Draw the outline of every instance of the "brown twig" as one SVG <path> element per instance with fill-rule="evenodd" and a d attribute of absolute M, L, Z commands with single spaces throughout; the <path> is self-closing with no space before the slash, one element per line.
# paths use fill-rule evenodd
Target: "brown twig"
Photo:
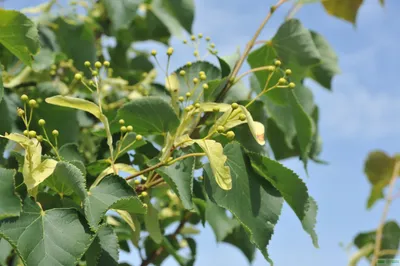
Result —
<path fill-rule="evenodd" d="M 395 185 L 398 174 L 399 176 L 400 168 L 400 161 L 398 160 L 397 160 L 394 166 L 392 176 L 389 184 L 389 188 L 388 193 L 386 197 L 386 202 L 384 208 L 379 226 L 376 232 L 376 235 L 374 253 L 373 258 L 370 265 L 375 266 L 377 263 L 378 259 L 380 255 L 380 251 L 382 239 L 383 229 L 387 216 L 391 202 L 392 202 L 392 195 Z"/>
<path fill-rule="evenodd" d="M 146 266 L 150 264 L 154 261 L 162 254 L 165 249 L 165 247 L 163 246 L 161 246 L 151 254 L 147 259 L 142 261 L 141 266 Z M 174 232 L 171 236 L 174 238 L 178 235 L 183 228 L 185 224 L 189 219 L 193 213 L 187 212 L 184 216 L 182 220 L 180 222 L 178 226 Z"/>

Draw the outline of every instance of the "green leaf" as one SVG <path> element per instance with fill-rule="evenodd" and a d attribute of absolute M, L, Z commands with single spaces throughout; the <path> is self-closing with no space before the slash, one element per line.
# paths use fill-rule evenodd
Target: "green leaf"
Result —
<path fill-rule="evenodd" d="M 96 43 L 95 38 L 94 31 L 88 22 L 83 22 L 77 19 L 68 18 L 68 20 L 60 16 L 53 22 L 57 26 L 57 30 L 55 31 L 57 40 L 62 52 L 67 55 L 67 57 L 74 61 L 74 65 L 79 68 L 83 67 L 85 61 L 94 62 L 96 59 Z"/>
<path fill-rule="evenodd" d="M 131 29 L 118 35 L 118 39 L 121 40 L 143 41 L 154 40 L 162 43 L 167 44 L 169 39 L 171 35 L 168 28 L 164 24 L 154 13 L 152 10 L 148 10 L 144 18 L 140 16 L 135 16 Z M 130 41 L 127 42 L 130 43 Z"/>
<path fill-rule="evenodd" d="M 243 106 L 239 106 L 239 107 L 245 115 L 246 117 L 246 121 L 252 134 L 254 139 L 256 140 L 259 145 L 265 145 L 264 135 L 265 133 L 265 129 L 263 124 L 259 122 L 254 121 L 250 112 Z"/>
<path fill-rule="evenodd" d="M 168 166 L 162 167 L 156 170 L 167 183 L 180 198 L 184 207 L 189 210 L 193 209 L 192 195 L 193 187 L 193 181 L 194 161 L 195 161 L 194 157 L 190 157 L 183 160 L 181 160 L 172 165 Z"/>
<path fill-rule="evenodd" d="M 90 113 L 96 117 L 96 118 L 100 119 L 102 115 L 100 111 L 100 108 L 95 103 L 82 99 L 68 96 L 64 96 L 59 95 L 44 99 L 47 103 L 59 106 L 71 108 L 85 111 Z"/>
<path fill-rule="evenodd" d="M 210 200 L 214 202 L 218 205 L 229 210 L 241 223 L 248 231 L 251 240 L 261 251 L 265 258 L 269 260 L 266 250 L 267 245 L 272 236 L 274 228 L 278 220 L 283 204 L 283 200 L 279 192 L 264 178 L 259 176 L 251 167 L 249 162 L 238 143 L 231 143 L 224 147 L 224 153 L 228 158 L 227 163 L 231 171 L 232 179 L 232 190 L 222 190 L 216 183 L 209 165 L 205 165 L 205 187 Z"/>
<path fill-rule="evenodd" d="M 230 190 L 232 187 L 232 180 L 230 171 L 229 167 L 225 165 L 228 157 L 224 153 L 224 149 L 220 143 L 213 140 L 194 140 L 201 148 L 206 154 L 209 160 L 212 171 L 216 181 L 220 188 L 224 190 Z"/>
<path fill-rule="evenodd" d="M 126 104 L 120 109 L 119 108 L 117 118 L 112 124 L 112 133 L 117 132 L 119 129 L 118 119 L 124 119 L 126 125 L 132 125 L 136 133 L 145 135 L 154 134 L 160 134 L 168 132 L 172 132 L 179 126 L 179 119 L 169 104 L 159 97 L 151 97 L 153 96 L 133 100 Z"/>
<path fill-rule="evenodd" d="M 1 104 L 4 94 L 4 88 L 3 84 L 2 71 L 2 66 L 0 63 L 0 102 Z M 3 133 L 2 131 L 1 133 Z"/>
<path fill-rule="evenodd" d="M 108 225 L 103 225 L 105 226 L 101 226 L 97 233 L 96 237 L 87 251 L 85 255 L 87 266 L 111 266 L 118 265 L 119 255 L 119 250 L 118 240 L 117 236 L 112 227 Z"/>
<path fill-rule="evenodd" d="M 192 33 L 192 26 L 194 19 L 194 0 L 153 0 L 151 4 L 151 9 L 154 13 L 162 22 L 169 30 L 171 34 L 180 37 L 181 35 L 181 28 L 184 28 L 188 33 Z"/>
<path fill-rule="evenodd" d="M 251 242 L 248 235 L 245 230 L 243 226 L 239 225 L 234 228 L 232 232 L 223 239 L 223 242 L 225 242 L 237 247 L 241 250 L 251 264 L 255 257 L 255 246 Z"/>
<path fill-rule="evenodd" d="M 15 217 L 19 216 L 22 209 L 22 204 L 20 198 L 15 191 L 15 182 L 14 177 L 17 171 L 1 168 L 0 169 L 0 219 L 11 217 Z"/>
<path fill-rule="evenodd" d="M 400 241 L 400 228 L 398 224 L 394 221 L 387 221 L 383 227 L 381 245 L 381 250 L 398 250 Z M 367 232 L 364 232 L 357 235 L 353 241 L 356 246 L 360 249 L 369 244 L 375 244 L 376 236 L 376 231 L 371 231 Z M 393 259 L 396 255 L 385 255 L 378 257 L 380 258 Z M 372 256 L 373 250 L 365 256 L 370 260 Z"/>
<path fill-rule="evenodd" d="M 6 261 L 8 257 L 13 249 L 11 245 L 4 239 L 0 239 L 0 265 L 5 266 L 7 265 Z"/>
<path fill-rule="evenodd" d="M 4 220 L 0 222 L 0 236 L 5 238 L 17 251 L 25 265 L 76 265 L 81 257 L 89 246 L 92 240 L 92 236 L 86 224 L 82 224 L 83 220 L 74 209 L 53 209 L 44 211 L 31 199 L 27 198 L 24 202 L 23 211 L 18 219 L 12 218 Z"/>
<path fill-rule="evenodd" d="M 328 89 L 331 89 L 332 80 L 335 75 L 340 73 L 340 69 L 338 65 L 338 58 L 335 52 L 323 36 L 313 31 L 310 31 L 314 43 L 318 50 L 321 57 L 321 63 L 311 68 L 310 72 L 310 76 L 322 86 Z"/>
<path fill-rule="evenodd" d="M 84 162 L 84 158 L 82 154 L 79 152 L 79 148 L 77 144 L 75 143 L 67 143 L 59 148 L 59 155 L 63 158 L 68 161 L 77 161 Z"/>
<path fill-rule="evenodd" d="M 115 30 L 128 29 L 134 18 L 136 14 L 139 4 L 142 2 L 138 0 L 122 0 L 118 1 L 108 0 L 103 0 L 104 6 L 108 15 L 111 20 L 112 25 Z"/>
<path fill-rule="evenodd" d="M 1 102 L 0 100 L 0 134 L 4 134 L 11 131 L 15 120 L 16 119 L 15 110 L 16 107 L 11 100 L 6 94 Z M 3 154 L 4 150 L 5 147 L 8 141 L 6 139 L 0 138 L 0 154 Z"/>
<path fill-rule="evenodd" d="M 307 233 L 309 233 L 312 238 L 314 246 L 318 247 L 318 242 L 316 233 L 314 229 L 316 218 L 316 207 L 315 203 L 308 193 L 308 190 L 304 182 L 300 179 L 298 175 L 278 162 L 270 159 L 266 157 L 251 153 L 249 155 L 251 160 L 251 164 L 253 168 L 259 175 L 263 177 L 269 182 L 278 190 L 285 200 L 297 215 Z M 310 217 L 306 216 L 310 214 Z"/>
<path fill-rule="evenodd" d="M 206 211 L 205 213 L 207 222 L 209 223 L 214 232 L 217 242 L 221 242 L 230 234 L 231 234 L 234 229 L 239 224 L 237 220 L 228 217 L 225 209 L 220 207 L 211 201 L 207 199 Z"/>
<path fill-rule="evenodd" d="M 86 185 L 86 181 L 80 169 L 70 163 L 64 162 L 58 162 L 58 163 L 53 173 L 46 181 L 46 185 L 48 186 L 58 193 L 59 195 L 64 196 L 64 195 L 69 196 L 75 193 L 83 202 L 87 196 Z"/>
<path fill-rule="evenodd" d="M 163 240 L 163 235 L 161 231 L 158 214 L 158 209 L 154 208 L 150 201 L 147 198 L 146 204 L 147 202 L 147 212 L 144 217 L 144 223 L 147 230 L 148 231 L 150 236 L 155 243 L 160 244 Z"/>
<path fill-rule="evenodd" d="M 52 50 L 45 48 L 41 48 L 41 49 L 38 54 L 34 56 L 34 60 L 32 64 L 32 68 L 35 72 L 39 72 L 44 70 L 50 68 L 52 64 L 54 64 L 55 59 L 55 55 Z"/>
<path fill-rule="evenodd" d="M 322 3 L 327 13 L 338 18 L 343 19 L 354 24 L 356 23 L 356 19 L 358 11 L 364 0 L 323 0 Z"/>
<path fill-rule="evenodd" d="M 99 185 L 90 189 L 84 203 L 85 214 L 91 228 L 95 230 L 99 229 L 99 224 L 107 210 L 114 209 L 125 210 L 132 213 L 145 213 L 146 210 L 141 201 L 140 201 L 132 187 L 128 185 L 124 179 L 118 176 L 110 175 L 104 178 L 99 184 Z"/>
<path fill-rule="evenodd" d="M 16 56 L 27 65 L 31 66 L 32 60 L 32 55 L 36 54 L 39 49 L 39 45 L 38 32 L 35 24 L 27 17 L 23 14 L 17 11 L 0 9 L 0 43 L 3 45 Z"/>

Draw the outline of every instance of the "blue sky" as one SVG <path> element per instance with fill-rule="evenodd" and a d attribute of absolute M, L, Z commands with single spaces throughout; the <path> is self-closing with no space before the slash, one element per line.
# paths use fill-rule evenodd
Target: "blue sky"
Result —
<path fill-rule="evenodd" d="M 319 206 L 317 229 L 320 249 L 314 248 L 308 235 L 303 231 L 300 223 L 291 209 L 286 205 L 269 246 L 269 252 L 276 265 L 281 266 L 293 265 L 328 266 L 347 265 L 349 255 L 339 246 L 340 242 L 349 243 L 358 232 L 371 230 L 377 227 L 382 213 L 383 201 L 377 204 L 369 212 L 365 208 L 370 186 L 362 172 L 364 159 L 371 149 L 382 149 L 391 154 L 400 151 L 398 137 L 400 133 L 400 124 L 397 118 L 400 111 L 400 86 L 395 82 L 400 68 L 400 53 L 398 49 L 400 38 L 400 2 L 396 0 L 387 0 L 385 8 L 380 7 L 377 0 L 364 0 L 365 3 L 360 10 L 355 29 L 351 24 L 326 15 L 320 3 L 304 6 L 296 15 L 306 26 L 325 36 L 337 52 L 342 73 L 333 81 L 333 92 L 329 92 L 310 81 L 308 85 L 314 90 L 315 100 L 320 107 L 320 128 L 324 143 L 322 157 L 330 165 L 319 165 L 311 163 L 309 167 L 309 179 L 305 174 L 301 164 L 296 160 L 288 160 L 283 163 L 298 172 L 308 186 L 310 193 L 316 200 Z M 201 32 L 212 37 L 221 55 L 228 55 L 234 52 L 237 46 L 244 47 L 264 17 L 269 6 L 275 2 L 268 0 L 196 0 L 196 17 L 194 27 L 194 33 Z M 206 227 L 198 238 L 198 257 L 196 265 L 227 265 L 244 266 L 248 264 L 243 255 L 233 247 L 227 244 L 216 244 L 214 236 L 210 228 Z M 274 16 L 259 39 L 266 40 L 273 36 L 291 5 L 285 4 Z M 174 39 L 172 43 L 177 55 L 173 58 L 172 67 L 177 67 L 192 59 L 192 50 L 182 45 L 179 40 Z M 42 1 L 7 0 L 4 5 L 5 8 L 19 8 L 35 4 Z M 395 219 L 400 210 L 400 202 L 394 202 L 388 217 Z M 121 254 L 121 260 L 137 263 L 138 259 L 136 255 Z M 146 43 L 139 47 L 161 50 L 166 48 L 154 43 Z M 267 265 L 259 252 L 253 265 Z M 164 265 L 176 265 L 172 259 L 168 259 Z M 364 260 L 359 266 L 368 265 Z M 161 64 L 166 61 L 161 57 Z"/>

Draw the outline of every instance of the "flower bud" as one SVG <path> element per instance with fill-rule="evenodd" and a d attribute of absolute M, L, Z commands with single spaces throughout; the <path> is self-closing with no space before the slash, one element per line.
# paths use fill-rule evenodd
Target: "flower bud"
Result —
<path fill-rule="evenodd" d="M 133 130 L 133 128 L 130 124 L 128 127 L 127 125 L 127 130 L 128 132 L 132 132 Z"/>
<path fill-rule="evenodd" d="M 232 103 L 231 105 L 232 109 L 236 109 L 240 106 L 236 103 Z"/>
<path fill-rule="evenodd" d="M 230 140 L 234 139 L 235 135 L 233 131 L 229 131 L 226 133 L 226 137 Z"/>
<path fill-rule="evenodd" d="M 110 62 L 108 61 L 104 61 L 103 64 L 105 67 L 109 67 L 110 66 Z"/>
<path fill-rule="evenodd" d="M 90 67 L 91 65 L 92 64 L 88 61 L 85 61 L 84 64 L 85 67 Z"/>
<path fill-rule="evenodd" d="M 102 67 L 102 63 L 98 61 L 96 62 L 95 63 L 95 67 L 99 69 Z"/>
<path fill-rule="evenodd" d="M 82 79 L 82 75 L 80 73 L 76 73 L 74 77 L 76 79 L 74 80 L 80 81 Z"/>
<path fill-rule="evenodd" d="M 52 133 L 53 136 L 58 136 L 59 135 L 59 131 L 57 130 L 53 130 Z"/>
<path fill-rule="evenodd" d="M 38 122 L 39 126 L 44 126 L 46 122 L 45 121 L 44 119 L 40 119 Z"/>
<path fill-rule="evenodd" d="M 207 90 L 209 87 L 207 83 L 205 83 L 202 85 L 203 89 Z"/>
<path fill-rule="evenodd" d="M 217 132 L 220 133 L 224 132 L 225 129 L 223 125 L 222 127 L 221 125 L 217 127 Z"/>
<path fill-rule="evenodd" d="M 21 100 L 25 102 L 29 100 L 28 96 L 25 94 L 24 93 L 21 97 Z"/>
<path fill-rule="evenodd" d="M 136 139 L 137 141 L 141 141 L 143 139 L 142 135 L 136 135 Z"/>
<path fill-rule="evenodd" d="M 121 126 L 120 129 L 121 132 L 123 133 L 127 132 L 127 127 L 125 126 Z"/>

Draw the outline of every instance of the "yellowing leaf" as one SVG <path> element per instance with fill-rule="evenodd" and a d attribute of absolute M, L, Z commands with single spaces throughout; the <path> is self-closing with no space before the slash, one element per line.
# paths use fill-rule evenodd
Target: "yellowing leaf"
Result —
<path fill-rule="evenodd" d="M 194 140 L 203 150 L 206 154 L 209 160 L 212 171 L 215 177 L 217 183 L 222 189 L 226 190 L 230 190 L 232 187 L 232 180 L 229 167 L 225 165 L 227 158 L 223 153 L 223 148 L 221 144 L 213 140 Z"/>
<path fill-rule="evenodd" d="M 171 75 L 165 78 L 165 87 L 166 87 L 168 91 L 178 92 L 180 87 L 179 79 L 178 78 L 176 73 L 172 73 Z"/>
<path fill-rule="evenodd" d="M 47 159 L 42 162 L 32 171 L 30 176 L 27 179 L 24 175 L 25 180 L 25 184 L 26 184 L 28 189 L 33 189 L 45 180 L 53 173 L 56 166 L 58 162 L 55 160 L 51 159 Z"/>
<path fill-rule="evenodd" d="M 124 210 L 115 210 L 121 217 L 129 226 L 131 228 L 132 232 L 135 232 L 136 230 L 136 228 L 133 220 L 129 212 Z"/>
<path fill-rule="evenodd" d="M 265 141 L 264 137 L 265 133 L 265 129 L 264 125 L 258 122 L 253 121 L 253 119 L 250 113 L 244 106 L 240 106 L 240 108 L 245 115 L 246 115 L 246 119 L 251 132 L 256 141 L 261 145 L 265 145 Z"/>
<path fill-rule="evenodd" d="M 322 0 L 322 3 L 327 13 L 336 17 L 343 19 L 352 23 L 355 24 L 358 11 L 363 2 L 363 0 Z"/>
<path fill-rule="evenodd" d="M 65 96 L 57 95 L 59 96 L 54 96 L 46 99 L 45 101 L 50 104 L 66 107 L 71 108 L 82 110 L 90 113 L 99 119 L 101 119 L 101 114 L 100 110 L 98 106 L 92 102 L 83 99 L 71 97 L 69 96 Z"/>
<path fill-rule="evenodd" d="M 126 164 L 120 163 L 118 163 L 114 165 L 115 169 L 118 171 L 117 174 L 121 171 L 131 174 L 133 174 L 137 173 L 137 170 L 131 166 Z M 110 167 L 106 168 L 96 179 L 93 183 L 91 187 L 93 187 L 97 186 L 104 177 L 110 174 L 112 174 L 114 173 L 113 168 L 111 165 Z"/>
<path fill-rule="evenodd" d="M 175 147 L 179 146 L 184 148 L 190 146 L 195 143 L 194 142 L 190 137 L 188 134 L 183 134 L 185 135 L 180 136 L 175 139 L 174 145 Z"/>

